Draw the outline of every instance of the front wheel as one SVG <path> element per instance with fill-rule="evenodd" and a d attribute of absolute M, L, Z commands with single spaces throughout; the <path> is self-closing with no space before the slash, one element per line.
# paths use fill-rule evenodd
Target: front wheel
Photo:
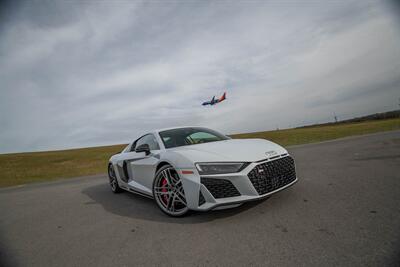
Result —
<path fill-rule="evenodd" d="M 117 178 L 112 164 L 109 164 L 108 168 L 108 172 L 109 182 L 111 189 L 114 193 L 118 193 L 122 192 L 122 189 L 119 187 Z"/>
<path fill-rule="evenodd" d="M 176 217 L 184 216 L 189 210 L 187 207 L 186 199 L 181 179 L 175 169 L 171 165 L 166 165 L 157 171 L 153 184 L 153 195 L 156 202 L 160 209 L 169 216 Z"/>

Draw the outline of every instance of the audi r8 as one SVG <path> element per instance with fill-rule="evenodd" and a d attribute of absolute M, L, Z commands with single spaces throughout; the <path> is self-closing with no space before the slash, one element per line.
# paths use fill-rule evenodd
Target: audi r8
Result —
<path fill-rule="evenodd" d="M 297 180 L 294 160 L 284 148 L 277 144 L 263 139 L 233 139 L 216 131 L 201 127 L 182 127 L 158 130 L 147 133 L 125 147 L 123 151 L 111 157 L 108 166 L 108 173 L 111 190 L 115 193 L 127 191 L 139 194 L 154 199 L 159 208 L 168 215 L 177 217 L 185 215 L 189 210 L 205 211 L 239 206 L 245 202 L 265 198 L 294 184 Z"/>

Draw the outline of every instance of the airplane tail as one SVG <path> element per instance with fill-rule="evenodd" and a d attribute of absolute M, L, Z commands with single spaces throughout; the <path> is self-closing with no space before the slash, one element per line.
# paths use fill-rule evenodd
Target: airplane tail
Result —
<path fill-rule="evenodd" d="M 219 102 L 224 101 L 226 98 L 226 92 L 224 92 L 224 94 L 219 98 Z"/>

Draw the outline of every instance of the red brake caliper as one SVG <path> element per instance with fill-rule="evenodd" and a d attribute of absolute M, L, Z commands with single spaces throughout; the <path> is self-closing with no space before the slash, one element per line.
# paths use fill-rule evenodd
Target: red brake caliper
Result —
<path fill-rule="evenodd" d="M 167 189 L 165 187 L 167 184 L 167 180 L 164 178 L 162 178 L 161 185 L 163 187 L 161 191 L 163 192 L 167 192 Z M 163 194 L 162 198 L 165 205 L 169 204 L 168 203 L 168 198 L 167 194 Z"/>

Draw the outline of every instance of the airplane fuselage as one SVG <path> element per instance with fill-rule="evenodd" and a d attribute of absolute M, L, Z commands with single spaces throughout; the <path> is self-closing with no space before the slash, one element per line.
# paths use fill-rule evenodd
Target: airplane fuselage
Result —
<path fill-rule="evenodd" d="M 202 103 L 203 106 L 210 105 L 211 105 L 211 106 L 221 102 L 225 100 L 226 98 L 226 93 L 224 93 L 220 98 L 216 99 L 215 96 L 209 101 L 208 101 Z"/>

